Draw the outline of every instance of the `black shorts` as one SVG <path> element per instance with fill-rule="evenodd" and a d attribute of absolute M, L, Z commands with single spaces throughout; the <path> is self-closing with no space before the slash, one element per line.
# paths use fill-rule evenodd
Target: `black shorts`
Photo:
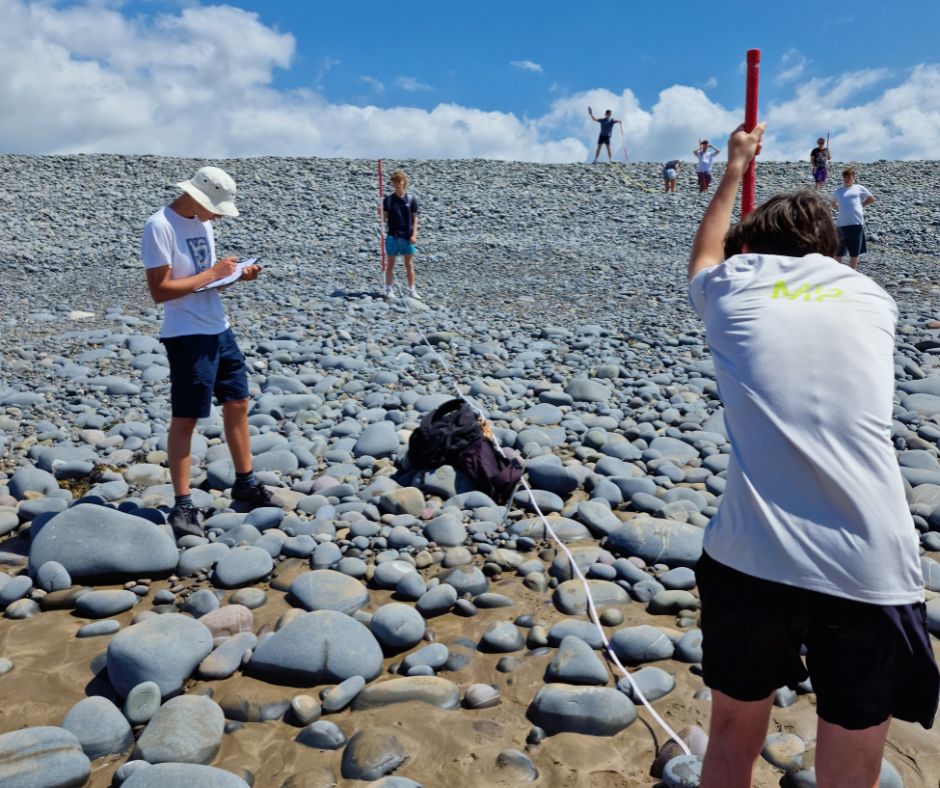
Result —
<path fill-rule="evenodd" d="M 217 335 L 189 335 L 162 339 L 170 367 L 171 399 L 172 416 L 179 418 L 205 418 L 210 415 L 213 393 L 220 403 L 249 398 L 247 371 L 244 357 L 237 345 L 233 332 L 230 328 Z"/>
<path fill-rule="evenodd" d="M 934 660 L 924 603 L 895 606 L 880 606 L 849 600 L 758 578 L 732 569 L 703 553 L 695 569 L 701 598 L 701 628 L 703 632 L 703 677 L 706 685 L 742 702 L 760 701 L 784 686 L 792 688 L 810 676 L 820 718 L 849 730 L 861 730 L 879 725 L 890 717 L 932 726 L 940 697 L 940 673 Z M 806 667 L 800 655 L 802 645 L 806 646 Z"/>
<path fill-rule="evenodd" d="M 836 253 L 836 257 L 843 257 L 847 251 L 850 257 L 858 257 L 862 254 L 867 253 L 867 245 L 863 225 L 850 225 L 837 227 L 838 244 Z"/>
<path fill-rule="evenodd" d="M 600 135 L 598 139 L 598 144 L 605 144 L 610 145 L 611 140 L 609 135 Z"/>

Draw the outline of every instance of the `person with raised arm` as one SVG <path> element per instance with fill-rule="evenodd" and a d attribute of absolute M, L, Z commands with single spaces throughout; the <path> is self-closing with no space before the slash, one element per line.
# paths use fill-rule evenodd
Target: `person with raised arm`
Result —
<path fill-rule="evenodd" d="M 249 396 L 246 363 L 227 320 L 219 288 L 200 289 L 233 275 L 239 266 L 237 257 L 228 257 L 215 262 L 215 242 L 211 221 L 239 215 L 234 203 L 236 183 L 225 171 L 214 167 L 203 167 L 190 180 L 176 184 L 183 194 L 147 219 L 140 247 L 150 295 L 155 303 L 165 305 L 161 336 L 169 364 L 172 414 L 167 443 L 168 464 L 176 501 L 167 519 L 178 539 L 185 535 L 204 535 L 190 492 L 191 440 L 198 419 L 209 417 L 214 395 L 222 406 L 225 435 L 235 472 L 235 480 L 231 493 L 233 499 L 250 506 L 281 506 L 281 502 L 256 480 L 252 468 L 247 417 Z M 238 281 L 255 281 L 261 270 L 261 266 L 245 266 Z"/>
<path fill-rule="evenodd" d="M 741 125 L 730 137 L 727 169 L 697 231 L 688 264 L 689 300 L 706 327 L 731 446 L 725 489 L 717 514 L 709 521 L 695 571 L 700 594 L 704 682 L 712 691 L 710 737 L 701 772 L 700 788 L 751 788 L 777 690 L 811 680 L 818 718 L 814 772 L 820 788 L 877 788 L 888 727 L 892 717 L 932 727 L 940 695 L 940 679 L 928 629 L 918 539 L 890 434 L 893 411 L 895 330 L 898 312 L 892 297 L 866 276 L 834 262 L 837 234 L 825 198 L 809 190 L 775 196 L 729 227 L 742 177 L 759 149 L 765 123 L 748 134 Z"/>
<path fill-rule="evenodd" d="M 712 182 L 712 175 L 711 170 L 714 157 L 718 155 L 721 151 L 716 147 L 709 144 L 708 140 L 703 140 L 698 147 L 693 153 L 698 160 L 698 177 L 699 193 L 708 192 L 710 186 Z"/>
<path fill-rule="evenodd" d="M 613 119 L 611 109 L 605 112 L 604 118 L 600 119 L 594 116 L 590 107 L 589 114 L 592 120 L 600 124 L 600 131 L 598 139 L 596 152 L 593 163 L 597 163 L 601 150 L 602 146 L 606 146 L 609 159 L 612 163 L 611 140 L 612 131 L 615 124 L 621 124 L 620 120 Z"/>

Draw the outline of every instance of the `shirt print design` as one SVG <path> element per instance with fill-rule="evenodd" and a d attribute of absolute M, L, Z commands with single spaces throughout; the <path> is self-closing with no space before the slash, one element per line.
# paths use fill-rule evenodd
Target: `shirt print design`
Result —
<path fill-rule="evenodd" d="M 197 273 L 203 273 L 209 266 L 209 248 L 208 241 L 205 237 L 189 238 L 186 242 Z"/>

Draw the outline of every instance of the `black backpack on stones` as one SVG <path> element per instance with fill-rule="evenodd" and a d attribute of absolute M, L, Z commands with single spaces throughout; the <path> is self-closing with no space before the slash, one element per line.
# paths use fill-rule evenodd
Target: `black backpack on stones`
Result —
<path fill-rule="evenodd" d="M 419 428 L 414 431 L 409 441 L 408 459 L 412 466 L 418 470 L 438 468 L 443 465 L 450 465 L 464 472 L 473 483 L 476 489 L 486 494 L 499 505 L 506 505 L 515 488 L 521 479 L 523 471 L 496 451 L 495 447 L 483 434 L 483 430 L 471 406 L 463 400 L 453 399 L 423 417 Z"/>

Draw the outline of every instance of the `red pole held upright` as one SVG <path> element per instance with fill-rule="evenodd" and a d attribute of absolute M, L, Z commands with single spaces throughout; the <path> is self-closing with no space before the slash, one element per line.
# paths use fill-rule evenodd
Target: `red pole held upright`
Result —
<path fill-rule="evenodd" d="M 380 195 L 380 206 L 384 205 L 383 193 L 382 170 L 382 160 L 379 158 L 378 163 L 379 191 Z M 386 260 L 384 238 L 380 239 L 382 262 L 382 271 L 385 272 L 386 268 Z M 380 214 L 380 227 L 382 224 Z"/>
<path fill-rule="evenodd" d="M 747 70 L 745 116 L 745 132 L 750 133 L 757 124 L 758 110 L 759 77 L 761 54 L 761 50 L 757 49 L 747 51 Z M 754 205 L 756 160 L 752 160 L 744 176 L 742 190 L 742 197 L 741 216 L 746 215 L 753 211 Z"/>

